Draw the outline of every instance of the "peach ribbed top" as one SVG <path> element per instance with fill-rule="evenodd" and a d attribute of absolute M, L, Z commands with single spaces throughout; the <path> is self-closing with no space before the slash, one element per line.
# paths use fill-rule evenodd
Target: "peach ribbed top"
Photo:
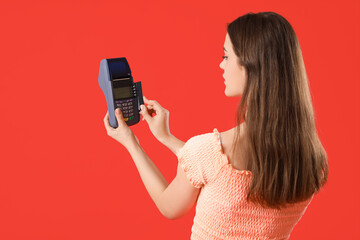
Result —
<path fill-rule="evenodd" d="M 281 210 L 264 208 L 259 205 L 246 201 L 247 193 L 251 183 L 252 173 L 246 170 L 236 170 L 229 162 L 228 156 L 222 152 L 220 133 L 215 127 L 212 133 L 207 133 L 195 136 L 189 139 L 179 151 L 177 155 L 179 162 L 191 184 L 196 187 L 201 189 L 196 206 L 196 212 L 191 231 L 191 240 L 229 239 L 289 239 L 292 230 L 305 212 L 308 205 L 311 201 L 313 197 L 306 201 L 289 205 Z"/>

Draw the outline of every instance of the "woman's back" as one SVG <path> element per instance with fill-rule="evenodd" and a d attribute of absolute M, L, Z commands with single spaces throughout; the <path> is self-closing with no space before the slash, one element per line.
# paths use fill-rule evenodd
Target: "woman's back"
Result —
<path fill-rule="evenodd" d="M 280 210 L 268 208 L 267 209 L 246 200 L 247 193 L 251 184 L 252 172 L 245 170 L 237 170 L 231 165 L 227 156 L 222 150 L 220 138 L 220 134 L 216 128 L 212 132 L 196 136 L 188 140 L 178 154 L 179 161 L 183 168 L 186 175 L 194 187 L 202 187 L 200 194 L 197 201 L 196 210 L 192 231 L 191 239 L 288 239 L 292 230 L 304 213 L 312 198 L 306 201 L 299 203 L 290 205 Z"/>
<path fill-rule="evenodd" d="M 240 148 L 234 159 L 232 153 L 232 148 L 235 128 L 230 129 L 227 131 L 219 133 L 219 139 L 222 150 L 222 153 L 227 156 L 228 161 L 235 169 L 240 170 L 247 170 L 246 167 L 246 160 L 244 152 L 246 151 L 246 146 L 245 141 L 243 137 L 245 123 L 242 123 L 240 126 L 242 135 L 241 137 L 239 146 Z"/>

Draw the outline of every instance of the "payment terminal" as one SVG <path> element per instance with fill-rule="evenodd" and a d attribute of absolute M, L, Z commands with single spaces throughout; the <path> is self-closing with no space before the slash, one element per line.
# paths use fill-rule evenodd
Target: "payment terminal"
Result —
<path fill-rule="evenodd" d="M 109 116 L 109 123 L 113 128 L 117 128 L 118 126 L 117 120 L 114 112 L 116 108 L 120 108 L 123 114 L 123 117 L 128 126 L 134 125 L 140 121 L 140 105 L 144 104 L 142 90 L 141 82 L 134 83 L 131 73 L 130 67 L 125 57 L 120 58 L 101 59 L 98 80 L 100 87 L 105 95 Z"/>

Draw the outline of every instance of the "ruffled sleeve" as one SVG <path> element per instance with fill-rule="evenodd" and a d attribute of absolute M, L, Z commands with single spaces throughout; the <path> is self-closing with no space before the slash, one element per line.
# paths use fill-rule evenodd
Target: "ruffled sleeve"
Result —
<path fill-rule="evenodd" d="M 182 148 L 178 151 L 177 156 L 180 165 L 182 169 L 183 169 L 186 176 L 192 185 L 197 188 L 201 188 L 204 184 L 204 180 L 201 173 L 201 168 L 199 159 L 197 151 L 198 149 L 197 140 L 197 136 L 196 136 L 189 139 Z"/>
<path fill-rule="evenodd" d="M 207 134 L 198 135 L 193 137 L 188 140 L 182 148 L 178 151 L 177 156 L 179 163 L 190 182 L 195 188 L 200 188 L 207 184 L 214 179 L 220 169 L 222 164 L 221 157 L 217 144 L 216 140 L 213 133 L 205 133 Z"/>

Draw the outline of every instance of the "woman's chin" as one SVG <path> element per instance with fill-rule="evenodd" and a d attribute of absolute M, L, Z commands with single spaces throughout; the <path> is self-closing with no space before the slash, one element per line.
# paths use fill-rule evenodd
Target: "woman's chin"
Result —
<path fill-rule="evenodd" d="M 243 94 L 239 94 L 229 93 L 227 89 L 226 87 L 224 92 L 225 94 L 225 96 L 230 97 L 241 97 L 242 95 Z"/>
<path fill-rule="evenodd" d="M 224 92 L 225 94 L 225 96 L 230 97 L 228 92 L 227 89 L 226 87 Z"/>

